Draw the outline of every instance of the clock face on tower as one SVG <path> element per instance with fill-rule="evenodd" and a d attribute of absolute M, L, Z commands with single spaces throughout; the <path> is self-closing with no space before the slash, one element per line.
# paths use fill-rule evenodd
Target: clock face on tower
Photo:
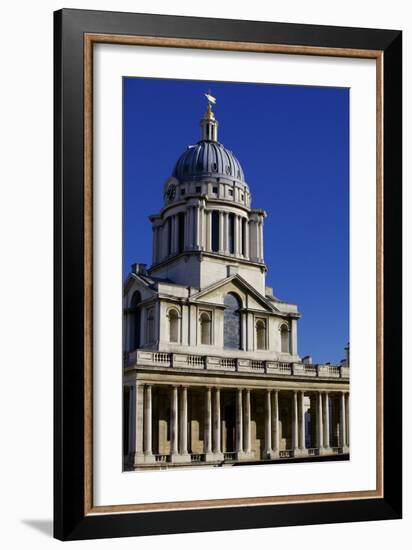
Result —
<path fill-rule="evenodd" d="M 171 201 L 175 198 L 176 192 L 176 187 L 174 184 L 170 184 L 167 189 L 166 194 L 168 200 Z"/>
<path fill-rule="evenodd" d="M 166 202 L 170 202 L 175 199 L 176 193 L 176 180 L 175 178 L 171 178 L 166 182 L 164 194 Z"/>

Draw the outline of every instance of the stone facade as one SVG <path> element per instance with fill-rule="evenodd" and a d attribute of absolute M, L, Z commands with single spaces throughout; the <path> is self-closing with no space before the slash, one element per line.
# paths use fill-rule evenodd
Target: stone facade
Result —
<path fill-rule="evenodd" d="M 251 208 L 251 195 L 240 164 L 236 157 L 217 140 L 218 124 L 210 104 L 201 122 L 201 140 L 182 154 L 164 188 L 164 205 L 159 214 L 150 216 L 153 230 L 153 262 L 150 268 L 143 264 L 134 264 L 124 286 L 124 463 L 126 468 L 157 468 L 181 465 L 205 465 L 343 453 L 349 453 L 349 347 L 345 359 L 338 365 L 313 365 L 310 356 L 302 359 L 298 356 L 297 323 L 300 316 L 296 305 L 278 299 L 265 284 L 266 268 L 263 251 L 263 227 L 266 211 Z"/>

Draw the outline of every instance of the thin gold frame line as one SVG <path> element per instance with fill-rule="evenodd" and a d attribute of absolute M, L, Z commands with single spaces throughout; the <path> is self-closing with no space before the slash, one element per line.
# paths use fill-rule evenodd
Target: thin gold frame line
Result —
<path fill-rule="evenodd" d="M 383 498 L 383 234 L 383 52 L 379 50 L 367 50 L 336 48 L 330 48 L 206 40 L 85 33 L 84 38 L 84 199 L 85 204 L 84 217 L 84 263 L 85 267 L 84 280 L 84 359 L 85 363 L 84 378 L 84 405 L 85 417 L 84 452 L 85 456 L 84 467 L 85 484 L 84 489 L 84 507 L 86 515 L 93 514 L 152 511 L 255 505 L 378 498 Z M 376 403 L 376 490 L 300 495 L 292 495 L 170 502 L 116 505 L 93 506 L 93 319 L 93 168 L 93 43 L 103 43 L 233 51 L 303 55 L 364 58 L 376 59 L 376 222 L 377 254 L 376 265 L 377 287 L 376 291 L 377 325 L 376 350 L 377 354 Z"/>

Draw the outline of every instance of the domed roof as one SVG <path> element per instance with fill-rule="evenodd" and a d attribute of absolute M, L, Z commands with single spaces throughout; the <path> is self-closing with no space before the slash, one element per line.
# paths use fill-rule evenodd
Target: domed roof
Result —
<path fill-rule="evenodd" d="M 236 180 L 245 183 L 243 170 L 238 160 L 232 152 L 224 147 L 220 142 L 201 140 L 195 145 L 189 146 L 185 152 L 179 158 L 174 168 L 172 175 L 181 182 L 193 180 L 210 179 L 211 177 L 233 181 Z"/>

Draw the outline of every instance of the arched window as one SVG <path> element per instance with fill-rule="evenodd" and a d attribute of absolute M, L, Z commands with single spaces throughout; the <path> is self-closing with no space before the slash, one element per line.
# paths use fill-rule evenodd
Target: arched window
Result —
<path fill-rule="evenodd" d="M 225 310 L 224 311 L 224 347 L 232 349 L 241 349 L 241 327 L 240 325 L 241 321 L 240 314 L 241 302 L 239 297 L 233 293 L 228 293 L 224 299 Z"/>
<path fill-rule="evenodd" d="M 201 344 L 210 345 L 211 343 L 211 319 L 210 314 L 206 312 L 202 312 L 200 315 L 200 328 Z"/>
<path fill-rule="evenodd" d="M 129 339 L 130 344 L 129 347 L 130 351 L 138 349 L 140 345 L 140 330 L 141 322 L 140 324 L 141 315 L 139 306 L 141 301 L 141 296 L 140 292 L 136 291 L 133 295 L 131 300 L 130 307 L 131 311 L 130 322 L 130 330 L 129 334 L 130 340 Z"/>
<path fill-rule="evenodd" d="M 290 342 L 289 329 L 287 325 L 286 324 L 282 324 L 280 328 L 281 340 L 281 352 L 288 353 L 290 353 Z"/>
<path fill-rule="evenodd" d="M 172 342 L 178 342 L 179 340 L 179 316 L 178 312 L 174 309 L 170 309 L 168 314 L 169 322 L 169 341 Z"/>
<path fill-rule="evenodd" d="M 146 342 L 149 343 L 153 343 L 154 339 L 154 310 L 155 309 L 151 308 L 147 310 L 147 335 Z"/>
<path fill-rule="evenodd" d="M 259 351 L 260 350 L 266 349 L 266 324 L 265 320 L 261 319 L 259 319 L 256 323 L 256 347 Z"/>

